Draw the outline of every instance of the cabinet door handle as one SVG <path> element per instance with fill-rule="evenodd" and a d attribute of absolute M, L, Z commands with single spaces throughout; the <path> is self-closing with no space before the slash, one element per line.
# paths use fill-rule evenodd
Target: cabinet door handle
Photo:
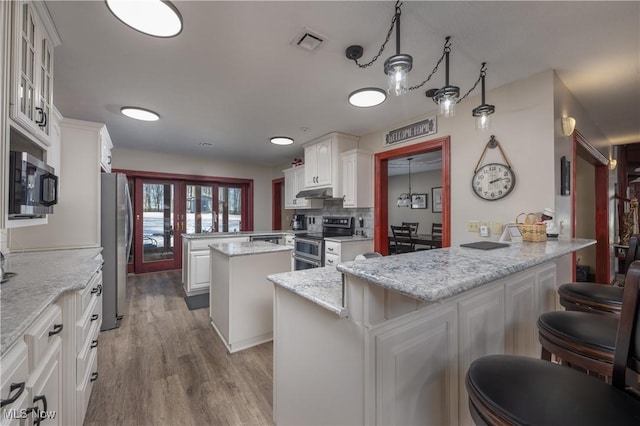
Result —
<path fill-rule="evenodd" d="M 329 247 L 327 247 L 327 251 L 333 252 L 335 250 L 333 248 Z"/>
<path fill-rule="evenodd" d="M 110 165 L 111 165 L 112 161 L 112 156 L 110 155 L 108 156 L 108 160 L 107 164 Z"/>
<path fill-rule="evenodd" d="M 37 406 L 26 408 L 25 415 L 29 415 L 30 413 L 35 412 L 36 414 L 34 417 L 33 423 L 35 426 L 39 426 L 41 421 L 40 412 L 39 408 Z"/>
<path fill-rule="evenodd" d="M 103 285 L 99 284 L 97 286 L 92 289 L 91 294 L 96 294 L 96 296 L 100 296 L 102 292 L 102 286 Z"/>
<path fill-rule="evenodd" d="M 44 128 L 45 127 L 47 126 L 47 115 L 44 111 L 43 113 L 43 120 L 42 124 L 39 124 L 39 126 Z"/>
<path fill-rule="evenodd" d="M 92 322 L 98 319 L 99 317 L 99 315 L 97 314 L 93 314 L 91 317 L 90 321 Z"/>
<path fill-rule="evenodd" d="M 43 411 L 47 412 L 47 400 L 45 395 L 41 395 L 37 396 L 34 396 L 33 401 L 34 404 L 37 404 L 38 401 L 42 401 L 43 403 Z"/>
<path fill-rule="evenodd" d="M 21 396 L 24 391 L 25 387 L 25 382 L 21 382 L 19 383 L 12 383 L 10 386 L 9 397 L 6 399 L 0 399 L 0 408 L 13 403 Z M 18 391 L 13 395 L 10 394 L 16 390 Z"/>
<path fill-rule="evenodd" d="M 91 378 L 90 381 L 93 382 L 97 380 L 99 375 L 98 372 L 95 372 L 91 374 Z"/>
<path fill-rule="evenodd" d="M 93 340 L 91 345 L 90 348 L 96 348 L 98 345 L 98 340 L 96 339 L 97 340 Z"/>
<path fill-rule="evenodd" d="M 38 118 L 35 122 L 38 126 L 42 127 L 44 122 L 45 122 L 44 113 L 44 112 L 43 108 L 37 107 L 35 108 L 39 115 L 39 120 Z"/>
<path fill-rule="evenodd" d="M 50 337 L 54 335 L 59 334 L 63 329 L 63 324 L 54 324 L 53 329 L 52 331 L 49 331 L 48 336 Z"/>
<path fill-rule="evenodd" d="M 91 291 L 91 294 L 97 294 L 99 290 L 98 287 L 94 287 Z"/>

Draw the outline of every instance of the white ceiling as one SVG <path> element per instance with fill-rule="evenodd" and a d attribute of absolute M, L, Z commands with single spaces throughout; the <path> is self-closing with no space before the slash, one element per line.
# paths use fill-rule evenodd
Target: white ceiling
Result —
<path fill-rule="evenodd" d="M 383 60 L 395 53 L 394 38 L 374 66 L 363 70 L 345 57 L 344 49 L 353 43 L 365 46 L 363 62 L 375 55 L 387 32 L 394 10 L 394 2 L 267 2 L 174 1 L 182 15 L 185 28 L 177 38 L 165 39 L 150 37 L 134 31 L 113 17 L 103 1 L 46 2 L 63 42 L 55 51 L 54 102 L 65 117 L 106 123 L 116 148 L 123 147 L 234 160 L 265 165 L 281 165 L 302 154 L 301 144 L 334 130 L 361 136 L 434 110 L 434 106 L 421 89 L 400 97 L 391 97 L 377 108 L 359 109 L 347 104 L 347 94 L 365 86 L 384 87 Z M 480 2 L 406 2 L 402 9 L 402 52 L 414 56 L 414 66 L 408 81 L 414 85 L 426 77 L 440 57 L 445 36 L 452 35 L 451 80 L 464 94 L 476 79 L 481 61 L 488 62 L 487 90 L 553 68 L 613 144 L 640 142 L 640 2 Z M 118 114 L 123 105 L 135 105 L 155 110 L 163 117 L 156 123 L 137 122 Z M 290 44 L 307 27 L 327 37 L 314 53 Z M 270 145 L 269 136 L 286 135 L 295 138 L 295 144 L 287 147 Z M 423 89 L 444 86 L 444 69 L 440 70 Z M 214 143 L 214 147 L 201 147 L 200 142 Z"/>

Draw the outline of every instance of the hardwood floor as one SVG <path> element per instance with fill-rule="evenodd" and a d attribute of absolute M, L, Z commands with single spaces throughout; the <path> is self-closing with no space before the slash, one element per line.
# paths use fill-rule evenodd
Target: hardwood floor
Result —
<path fill-rule="evenodd" d="M 272 393 L 273 345 L 268 343 L 234 354 L 229 354 L 210 324 L 208 309 L 189 311 L 183 298 L 184 294 L 180 282 L 180 271 L 169 271 L 129 277 L 127 314 L 118 329 L 101 332 L 99 336 L 98 361 L 99 378 L 95 383 L 85 420 L 86 426 L 123 425 L 216 425 L 229 424 L 272 425 Z"/>

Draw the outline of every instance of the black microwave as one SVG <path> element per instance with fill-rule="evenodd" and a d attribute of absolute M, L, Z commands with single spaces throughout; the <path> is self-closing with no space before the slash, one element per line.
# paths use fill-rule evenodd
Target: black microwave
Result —
<path fill-rule="evenodd" d="M 10 151 L 9 164 L 9 219 L 21 219 L 45 217 L 45 215 L 53 213 L 53 206 L 58 202 L 58 178 L 53 167 L 47 165 L 42 161 L 25 152 Z"/>

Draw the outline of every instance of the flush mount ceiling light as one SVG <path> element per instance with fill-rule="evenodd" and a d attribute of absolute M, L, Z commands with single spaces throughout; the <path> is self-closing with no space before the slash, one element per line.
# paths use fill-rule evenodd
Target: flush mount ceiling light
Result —
<path fill-rule="evenodd" d="M 158 114 L 153 111 L 147 109 L 136 107 L 130 106 L 126 106 L 121 108 L 121 113 L 126 116 L 133 119 L 144 121 L 156 121 L 160 118 Z"/>
<path fill-rule="evenodd" d="M 177 36 L 182 30 L 182 16 L 176 7 L 168 1 L 154 0 L 133 1 L 129 0 L 105 0 L 107 6 L 113 15 L 126 25 L 138 31 L 151 36 L 167 38 Z"/>
<path fill-rule="evenodd" d="M 495 113 L 495 106 L 493 105 L 486 104 L 485 99 L 485 85 L 486 67 L 486 63 L 482 63 L 480 72 L 481 86 L 481 105 L 473 109 L 472 114 L 476 119 L 476 129 L 480 130 L 484 130 L 490 128 L 491 120 L 490 116 Z"/>
<path fill-rule="evenodd" d="M 384 90 L 377 88 L 365 88 L 354 91 L 350 94 L 348 99 L 350 104 L 357 107 L 362 107 L 364 108 L 369 107 L 376 106 L 382 103 L 386 100 L 386 93 Z"/>
<path fill-rule="evenodd" d="M 271 143 L 277 145 L 289 145 L 293 144 L 294 140 L 292 138 L 283 136 L 275 136 L 277 137 L 272 137 L 270 140 Z"/>

